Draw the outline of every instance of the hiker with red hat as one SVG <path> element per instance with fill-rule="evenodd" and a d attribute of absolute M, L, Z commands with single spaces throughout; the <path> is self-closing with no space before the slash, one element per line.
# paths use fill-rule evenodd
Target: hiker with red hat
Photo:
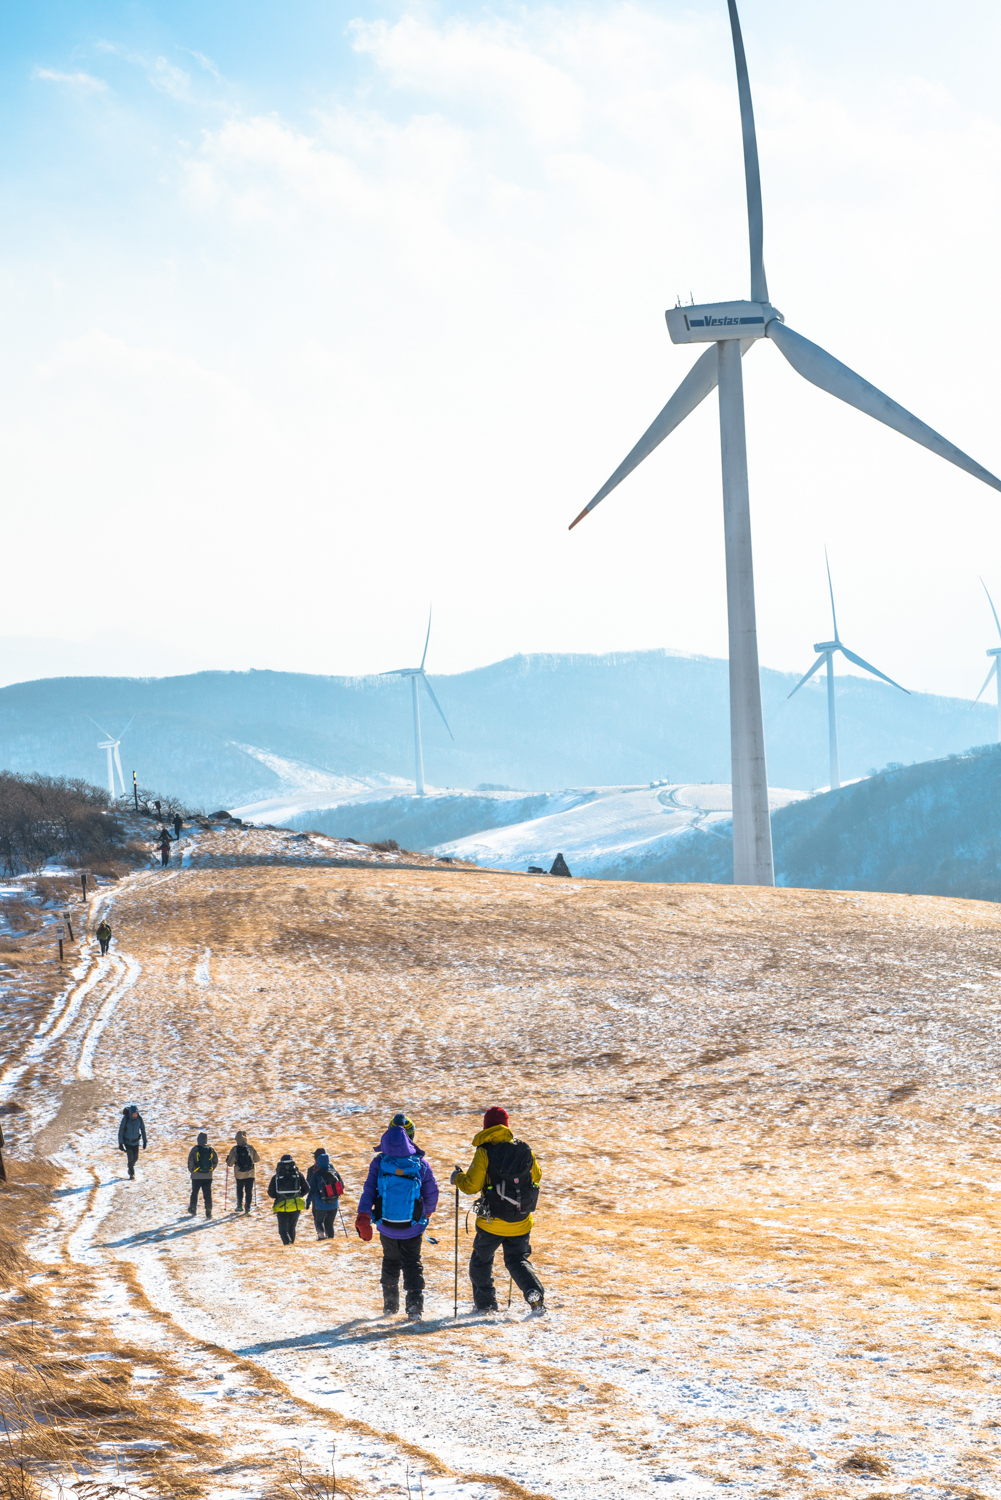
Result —
<path fill-rule="evenodd" d="M 544 1287 L 529 1263 L 531 1255 L 530 1235 L 542 1172 L 531 1147 L 513 1136 L 506 1109 L 492 1106 L 483 1116 L 483 1129 L 472 1139 L 476 1151 L 466 1173 L 457 1167 L 449 1180 L 464 1194 L 478 1194 L 476 1232 L 469 1268 L 476 1311 L 495 1312 L 498 1308 L 493 1278 L 493 1260 L 498 1247 L 502 1248 L 505 1267 L 535 1315 L 545 1314 Z"/>

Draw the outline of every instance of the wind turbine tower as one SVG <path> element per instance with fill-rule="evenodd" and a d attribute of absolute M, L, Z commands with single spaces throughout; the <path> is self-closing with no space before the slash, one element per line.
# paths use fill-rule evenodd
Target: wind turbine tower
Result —
<path fill-rule="evenodd" d="M 845 646 L 839 637 L 830 568 L 825 547 L 825 563 L 827 568 L 834 634 L 834 640 L 814 644 L 813 649 L 821 654 L 788 696 L 790 698 L 826 664 L 827 697 L 829 729 L 830 790 L 841 787 L 834 682 L 834 656 L 839 652 L 852 662 L 866 671 L 904 692 L 909 692 Z"/>
<path fill-rule="evenodd" d="M 988 648 L 986 654 L 993 659 L 991 668 L 983 685 L 974 702 L 978 701 L 988 686 L 992 678 L 997 678 L 998 722 L 998 739 L 1001 743 L 1001 671 L 999 671 L 998 661 L 1001 656 L 1001 646 L 994 648 Z M 981 577 L 981 582 L 987 596 L 995 622 L 1001 638 L 1001 623 L 986 585 Z"/>
<path fill-rule="evenodd" d="M 763 217 L 757 146 L 747 66 L 735 0 L 728 0 L 742 129 L 750 250 L 750 300 L 675 307 L 666 312 L 668 331 L 674 344 L 709 344 L 652 425 L 572 524 L 571 530 L 618 485 L 718 386 L 728 619 L 733 822 L 734 882 L 738 885 L 774 885 L 774 878 L 757 642 L 741 359 L 758 341 L 769 339 L 803 378 L 942 457 L 999 491 L 1001 480 L 825 351 L 791 329 L 769 299 L 763 256 Z"/>
<path fill-rule="evenodd" d="M 442 709 L 433 692 L 424 669 L 427 654 L 431 624 L 431 612 L 429 609 L 429 621 L 424 651 L 419 668 L 395 669 L 379 675 L 396 675 L 410 678 L 411 684 L 414 738 L 416 795 L 421 796 L 425 795 L 425 788 L 421 733 L 418 684 L 422 682 L 431 700 L 438 712 L 450 736 L 455 741 Z"/>
<path fill-rule="evenodd" d="M 119 749 L 121 738 L 116 739 L 92 719 L 90 721 L 107 737 L 96 747 L 106 751 L 107 757 L 107 768 L 109 795 L 112 801 L 116 799 L 114 771 L 117 767 L 119 782 L 121 789 L 121 795 L 125 796 L 125 787 L 120 760 Z"/>

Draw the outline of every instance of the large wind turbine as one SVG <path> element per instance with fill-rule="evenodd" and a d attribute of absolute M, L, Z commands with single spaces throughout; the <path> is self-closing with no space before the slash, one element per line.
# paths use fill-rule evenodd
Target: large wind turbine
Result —
<path fill-rule="evenodd" d="M 997 648 L 988 648 L 987 655 L 993 658 L 992 665 L 985 681 L 975 701 L 979 700 L 993 677 L 997 677 L 998 721 L 998 739 L 1001 743 L 1001 674 L 998 667 L 998 661 L 1001 656 L 1001 645 Z M 997 628 L 1001 638 L 1001 623 L 986 585 L 981 577 L 981 582 L 987 595 Z"/>
<path fill-rule="evenodd" d="M 420 796 L 424 795 L 425 789 L 420 720 L 418 682 L 422 682 L 454 742 L 454 737 L 431 687 L 424 669 L 429 640 L 431 624 L 431 612 L 429 609 L 429 621 L 424 651 L 419 668 L 394 669 L 379 675 L 399 675 L 411 679 L 414 734 L 416 779 L 416 793 Z"/>
<path fill-rule="evenodd" d="M 1001 481 L 948 441 L 822 349 L 790 329 L 769 299 L 763 259 L 763 221 L 757 148 L 747 68 L 735 0 L 728 0 L 741 114 L 750 246 L 751 300 L 675 307 L 665 313 L 669 334 L 674 343 L 710 343 L 679 387 L 628 456 L 571 525 L 576 525 L 646 458 L 718 384 L 719 392 L 728 618 L 734 862 L 735 884 L 774 885 L 756 629 L 741 360 L 756 339 L 770 338 L 799 374 L 817 386 L 927 448 L 1000 491 Z"/>
<path fill-rule="evenodd" d="M 825 547 L 825 561 L 827 568 L 834 634 L 834 640 L 814 644 L 813 649 L 820 654 L 813 665 L 787 697 L 791 698 L 825 663 L 827 671 L 827 695 L 829 728 L 830 790 L 841 786 L 839 760 L 834 685 L 834 655 L 839 652 L 852 662 L 866 671 L 906 693 L 906 689 L 844 646 L 839 637 L 830 568 Z"/>
<path fill-rule="evenodd" d="M 116 796 L 114 777 L 114 768 L 117 767 L 119 781 L 121 788 L 121 795 L 125 796 L 125 787 L 120 760 L 119 749 L 121 739 L 132 721 L 131 719 L 120 737 L 116 739 L 88 715 L 92 723 L 106 736 L 105 740 L 99 743 L 97 748 L 105 750 L 107 754 L 107 768 L 109 791 L 110 798 L 114 801 Z"/>

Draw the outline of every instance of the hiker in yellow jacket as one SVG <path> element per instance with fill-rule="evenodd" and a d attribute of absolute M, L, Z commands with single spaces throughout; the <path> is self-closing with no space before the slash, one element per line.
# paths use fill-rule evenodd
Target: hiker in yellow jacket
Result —
<path fill-rule="evenodd" d="M 509 1126 L 509 1114 L 501 1107 L 490 1107 L 483 1116 L 483 1129 L 474 1137 L 475 1155 L 466 1173 L 457 1168 L 449 1180 L 463 1193 L 480 1195 L 477 1205 L 476 1232 L 469 1266 L 475 1309 L 484 1312 L 498 1311 L 493 1275 L 493 1260 L 498 1247 L 502 1248 L 505 1267 L 521 1291 L 533 1314 L 545 1314 L 544 1287 L 529 1263 L 531 1252 L 530 1235 L 542 1172 L 533 1152 L 525 1142 L 516 1140 Z"/>

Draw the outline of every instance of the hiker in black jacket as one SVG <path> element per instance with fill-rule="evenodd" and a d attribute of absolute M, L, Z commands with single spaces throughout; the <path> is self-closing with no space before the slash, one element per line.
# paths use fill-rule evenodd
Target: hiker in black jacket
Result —
<path fill-rule="evenodd" d="M 135 1180 L 135 1167 L 141 1142 L 144 1151 L 147 1146 L 147 1136 L 144 1122 L 136 1104 L 131 1104 L 123 1109 L 118 1131 L 118 1148 L 127 1155 L 128 1177 Z"/>
<path fill-rule="evenodd" d="M 212 1217 L 212 1175 L 218 1164 L 218 1155 L 208 1144 L 207 1134 L 203 1131 L 197 1135 L 197 1143 L 188 1154 L 187 1167 L 191 1177 L 191 1193 L 188 1212 L 189 1216 L 195 1216 L 199 1191 L 203 1194 L 205 1206 L 205 1215 L 207 1219 Z"/>
<path fill-rule="evenodd" d="M 291 1155 L 286 1153 L 282 1155 L 267 1190 L 268 1195 L 274 1202 L 274 1209 L 282 1242 L 287 1245 L 295 1243 L 296 1227 L 300 1213 L 305 1207 L 306 1181 L 296 1165 Z"/>

